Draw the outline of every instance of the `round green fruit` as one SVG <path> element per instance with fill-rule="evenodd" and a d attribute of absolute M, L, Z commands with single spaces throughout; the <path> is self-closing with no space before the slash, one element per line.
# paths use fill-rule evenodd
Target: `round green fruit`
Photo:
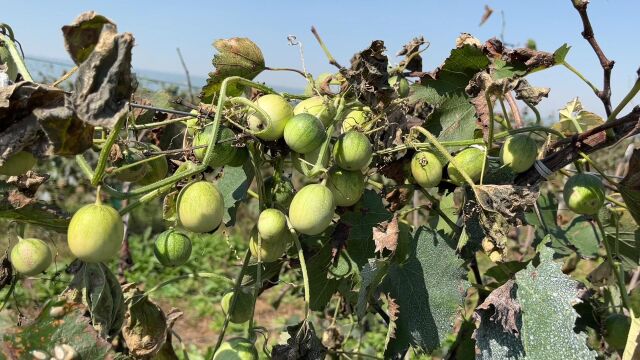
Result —
<path fill-rule="evenodd" d="M 608 316 L 605 320 L 605 339 L 608 345 L 618 351 L 624 350 L 631 324 L 630 318 L 625 315 L 616 313 Z"/>
<path fill-rule="evenodd" d="M 233 157 L 227 164 L 227 166 L 234 167 L 239 167 L 245 164 L 247 161 L 249 157 L 249 153 L 246 147 L 237 147 Z"/>
<path fill-rule="evenodd" d="M 24 151 L 20 151 L 8 157 L 0 167 L 0 175 L 15 176 L 21 175 L 33 168 L 36 163 L 36 159 L 31 153 Z"/>
<path fill-rule="evenodd" d="M 98 198 L 95 204 L 86 205 L 77 211 L 73 216 L 68 227 L 68 245 L 72 254 L 81 260 L 89 263 L 104 262 L 118 255 L 124 236 L 124 224 L 117 210 L 107 205 L 102 205 Z"/>
<path fill-rule="evenodd" d="M 456 165 L 449 163 L 447 167 L 449 178 L 453 183 L 460 186 L 465 183 L 465 180 L 460 171 L 460 170 L 464 171 L 475 183 L 481 179 L 484 157 L 484 150 L 475 147 L 471 147 L 463 150 L 453 158 Z"/>
<path fill-rule="evenodd" d="M 224 203 L 223 196 L 214 184 L 206 181 L 198 181 L 189 184 L 182 189 L 179 194 L 177 200 L 177 214 L 180 224 L 188 231 L 199 233 L 211 232 L 219 227 L 222 221 L 224 210 Z"/>
<path fill-rule="evenodd" d="M 304 154 L 309 153 L 317 149 L 325 140 L 327 135 L 324 126 L 320 120 L 314 116 L 309 114 L 304 113 L 293 116 L 287 123 L 284 130 L 284 138 L 289 148 L 298 153 Z"/>
<path fill-rule="evenodd" d="M 404 77 L 398 76 L 397 75 L 389 78 L 389 85 L 393 87 L 398 93 L 401 98 L 408 97 L 410 88 L 408 80 Z"/>
<path fill-rule="evenodd" d="M 564 200 L 570 210 L 578 214 L 593 215 L 597 213 L 603 205 L 605 200 L 605 190 L 601 180 L 597 177 L 590 174 L 582 173 L 571 176 L 564 186 L 563 194 Z"/>
<path fill-rule="evenodd" d="M 44 271 L 51 265 L 53 256 L 49 247 L 45 242 L 39 239 L 31 238 L 24 239 L 20 238 L 18 243 L 12 248 L 10 255 L 11 262 L 18 273 L 28 276 L 33 276 L 41 273 Z"/>
<path fill-rule="evenodd" d="M 254 299 L 250 288 L 240 288 L 238 294 L 234 310 L 230 315 L 230 321 L 237 324 L 243 323 L 247 321 L 251 318 Z M 221 298 L 221 305 L 224 315 L 228 314 L 234 297 L 236 293 L 232 291 L 229 291 Z"/>
<path fill-rule="evenodd" d="M 342 125 L 342 129 L 343 133 L 345 133 L 353 130 L 358 131 L 367 131 L 371 129 L 373 125 L 373 123 L 370 118 L 371 112 L 364 109 L 356 109 L 351 111 L 347 114 L 343 120 Z"/>
<path fill-rule="evenodd" d="M 164 157 L 159 157 L 146 163 L 148 166 L 148 171 L 137 183 L 144 186 L 162 180 L 167 176 L 168 172 L 168 163 L 166 157 L 162 156 Z M 161 149 L 154 145 L 148 144 L 148 149 L 155 152 L 161 151 Z"/>
<path fill-rule="evenodd" d="M 437 186 L 440 182 L 442 178 L 442 165 L 438 158 L 431 152 L 422 151 L 416 153 L 413 157 L 411 163 L 411 173 L 417 184 L 424 188 L 431 188 Z"/>
<path fill-rule="evenodd" d="M 246 339 L 242 338 L 234 338 L 227 341 L 223 342 L 214 355 L 213 360 L 258 360 L 258 352 L 253 343 Z"/>
<path fill-rule="evenodd" d="M 293 152 L 291 155 L 293 167 L 299 172 L 305 176 L 304 167 L 310 170 L 313 168 L 313 164 L 317 162 L 322 146 L 307 154 L 300 154 Z M 328 148 L 325 152 L 321 164 L 325 169 L 329 163 L 329 159 L 330 149 Z M 301 161 L 304 160 L 304 163 Z"/>
<path fill-rule="evenodd" d="M 118 180 L 126 182 L 136 182 L 142 179 L 150 169 L 149 163 L 143 163 L 130 167 L 116 173 L 115 176 Z M 114 163 L 114 166 L 121 167 L 146 159 L 141 150 L 134 148 L 125 148 L 122 153 L 122 159 Z"/>
<path fill-rule="evenodd" d="M 534 139 L 530 135 L 524 134 L 517 134 L 506 139 L 500 150 L 500 157 L 502 164 L 506 166 L 516 173 L 521 173 L 527 170 L 533 165 L 536 160 L 538 153 L 537 145 Z"/>
<path fill-rule="evenodd" d="M 324 231 L 331 223 L 336 207 L 335 199 L 331 191 L 326 186 L 319 184 L 311 184 L 302 188 L 294 197 L 289 209 L 289 218 L 293 227 L 297 232 L 308 235 L 317 235 Z"/>
<path fill-rule="evenodd" d="M 336 110 L 332 103 L 327 99 L 321 96 L 314 96 L 300 102 L 294 107 L 293 114 L 296 115 L 300 114 L 305 113 L 312 115 L 318 118 L 322 123 L 325 127 L 329 125 L 334 118 L 336 114 Z"/>
<path fill-rule="evenodd" d="M 326 184 L 327 188 L 332 192 L 335 202 L 337 206 L 351 206 L 357 203 L 364 193 L 365 185 L 365 176 L 359 171 L 351 171 L 333 168 L 329 173 Z"/>
<path fill-rule="evenodd" d="M 212 167 L 220 167 L 226 165 L 234 158 L 237 148 L 233 145 L 233 141 L 235 138 L 235 134 L 231 129 L 221 126 L 220 125 L 218 132 L 218 143 L 214 146 L 213 155 L 209 164 L 208 165 Z M 195 147 L 209 144 L 213 133 L 213 126 L 207 126 L 203 131 L 196 133 L 196 134 L 193 140 L 193 146 Z M 208 147 L 194 149 L 194 155 L 199 161 L 203 161 Z"/>
<path fill-rule="evenodd" d="M 258 241 L 259 232 L 256 225 L 253 229 L 250 236 L 249 248 L 253 257 L 267 263 L 276 261 L 284 254 L 290 241 L 290 237 L 288 232 L 284 232 L 282 238 L 275 239 L 268 241 L 261 238 L 260 245 Z"/>
<path fill-rule="evenodd" d="M 259 216 L 257 225 L 260 236 L 262 237 L 263 241 L 274 241 L 282 238 L 285 232 L 289 232 L 285 215 L 280 210 L 271 208 L 262 211 Z"/>
<path fill-rule="evenodd" d="M 333 151 L 333 156 L 338 166 L 347 170 L 360 170 L 368 165 L 372 158 L 372 146 L 367 137 L 362 133 L 355 131 L 350 131 L 341 135 L 334 146 Z"/>
<path fill-rule="evenodd" d="M 277 140 L 283 136 L 284 130 L 287 123 L 293 115 L 293 110 L 291 106 L 284 97 L 273 94 L 269 94 L 261 97 L 256 100 L 255 103 L 259 108 L 266 112 L 270 119 L 270 123 L 267 126 L 260 117 L 255 114 L 251 114 L 248 118 L 248 123 L 251 130 L 255 132 L 256 137 L 266 141 L 273 141 Z"/>
<path fill-rule="evenodd" d="M 154 244 L 154 255 L 162 265 L 169 267 L 181 266 L 189 260 L 192 250 L 192 245 L 188 236 L 180 232 L 173 229 L 170 229 L 158 235 Z"/>
<path fill-rule="evenodd" d="M 276 182 L 275 177 L 267 177 L 264 182 L 266 202 L 266 205 L 270 207 L 279 207 L 285 209 L 289 207 L 295 193 L 293 185 L 290 179 L 286 177 L 280 177 L 280 180 Z"/>

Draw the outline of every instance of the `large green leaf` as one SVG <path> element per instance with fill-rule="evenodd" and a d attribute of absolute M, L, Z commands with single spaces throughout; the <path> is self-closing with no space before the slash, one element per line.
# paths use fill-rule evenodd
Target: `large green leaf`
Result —
<path fill-rule="evenodd" d="M 214 95 L 219 93 L 223 80 L 232 76 L 239 76 L 251 80 L 264 70 L 265 64 L 263 55 L 259 47 L 248 38 L 217 39 L 212 45 L 218 50 L 218 54 L 214 55 L 213 64 L 215 67 L 215 71 L 210 73 L 206 85 L 204 86 L 200 95 L 201 101 L 206 103 L 211 101 Z M 242 87 L 233 85 L 227 89 L 227 96 L 239 96 L 242 92 Z"/>
<path fill-rule="evenodd" d="M 61 300 L 56 301 L 49 301 L 35 320 L 27 326 L 7 329 L 0 338 L 0 358 L 19 359 L 53 358 L 54 354 L 63 353 L 70 359 L 120 359 L 125 357 L 115 353 L 110 345 L 106 340 L 102 339 L 89 323 L 89 319 L 83 315 L 87 309 L 81 304 L 68 303 Z"/>
<path fill-rule="evenodd" d="M 424 126 L 442 141 L 463 140 L 473 138 L 476 127 L 476 111 L 465 91 L 466 87 L 473 76 L 489 66 L 489 60 L 479 47 L 467 44 L 452 50 L 450 56 L 436 72 L 433 78 L 423 81 L 422 85 L 414 85 L 410 102 L 415 103 L 426 103 L 434 108 L 432 112 L 427 118 Z"/>
<path fill-rule="evenodd" d="M 365 316 L 369 300 L 373 295 L 382 281 L 387 272 L 389 262 L 379 259 L 369 259 L 368 263 L 363 266 L 360 273 L 361 277 L 361 281 L 356 308 L 356 313 L 360 319 Z"/>
<path fill-rule="evenodd" d="M 218 188 L 223 195 L 225 210 L 223 218 L 225 225 L 230 226 L 234 226 L 236 214 L 238 204 L 247 198 L 247 192 L 254 176 L 254 172 L 250 162 L 246 162 L 242 167 L 234 167 L 226 166 L 223 171 L 222 177 L 217 184 Z"/>
<path fill-rule="evenodd" d="M 329 278 L 328 275 L 331 264 L 332 250 L 331 241 L 327 240 L 321 250 L 309 259 L 307 259 L 307 271 L 309 275 L 310 309 L 314 311 L 322 311 L 338 288 L 339 280 Z"/>
<path fill-rule="evenodd" d="M 391 339 L 385 352 L 385 358 L 394 357 L 405 352 L 410 345 L 426 351 L 432 351 L 438 347 L 445 338 L 453 329 L 454 319 L 461 306 L 468 283 L 463 277 L 466 272 L 462 266 L 463 262 L 440 234 L 424 226 L 416 230 L 409 259 L 403 264 L 391 266 L 381 288 L 399 307 L 395 337 Z"/>
<path fill-rule="evenodd" d="M 392 216 L 385 208 L 381 197 L 375 192 L 371 190 L 366 190 L 361 200 L 356 204 L 352 210 L 341 216 L 341 221 L 350 227 L 349 236 L 347 240 L 347 248 L 352 259 L 361 268 L 366 264 L 370 258 L 374 258 L 375 244 L 373 240 L 373 227 L 381 222 L 391 220 Z"/>
<path fill-rule="evenodd" d="M 547 360 L 594 359 L 598 353 L 587 348 L 587 334 L 573 331 L 578 316 L 572 305 L 577 301 L 578 283 L 562 273 L 561 265 L 553 261 L 554 250 L 543 245 L 540 252 L 540 262 L 537 267 L 532 263 L 515 275 L 515 283 L 510 281 L 494 291 L 478 309 L 475 316 L 478 321 L 478 328 L 476 332 L 477 359 L 543 359 Z"/>
<path fill-rule="evenodd" d="M 574 246 L 582 257 L 593 258 L 598 255 L 599 245 L 599 236 L 596 223 L 584 216 L 578 216 L 573 218 L 571 222 L 566 229 L 565 235 L 569 243 Z"/>

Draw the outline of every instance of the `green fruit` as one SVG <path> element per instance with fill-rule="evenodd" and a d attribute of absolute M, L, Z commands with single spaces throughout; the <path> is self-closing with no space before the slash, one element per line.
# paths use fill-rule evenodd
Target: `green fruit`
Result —
<path fill-rule="evenodd" d="M 254 298 L 250 288 L 240 288 L 238 294 L 234 310 L 230 316 L 230 321 L 237 324 L 243 323 L 249 320 L 252 316 L 252 310 Z M 221 305 L 224 315 L 228 314 L 231 304 L 236 293 L 232 291 L 226 293 L 221 300 Z"/>
<path fill-rule="evenodd" d="M 86 205 L 77 211 L 73 216 L 69 224 L 68 231 L 68 245 L 72 254 L 81 260 L 92 263 L 99 262 L 104 262 L 118 255 L 124 236 L 124 224 L 117 210 L 107 205 L 102 205 L 98 198 L 95 204 Z"/>
<path fill-rule="evenodd" d="M 282 238 L 270 240 L 261 239 L 260 245 L 258 242 L 258 231 L 257 226 L 253 228 L 250 237 L 249 248 L 253 257 L 257 259 L 259 254 L 261 262 L 273 262 L 279 259 L 285 252 L 290 241 L 290 237 L 288 232 L 284 232 Z"/>
<path fill-rule="evenodd" d="M 335 200 L 332 193 L 326 186 L 319 184 L 311 184 L 302 188 L 294 197 L 290 206 L 289 213 L 289 218 L 293 227 L 297 232 L 308 235 L 316 235 L 324 231 L 331 223 L 336 207 Z"/>
<path fill-rule="evenodd" d="M 24 151 L 20 151 L 8 157 L 0 167 L 0 175 L 15 176 L 21 175 L 33 168 L 36 163 L 36 159 L 31 153 Z"/>
<path fill-rule="evenodd" d="M 631 324 L 631 321 L 629 317 L 622 314 L 615 313 L 608 316 L 605 320 L 605 339 L 608 345 L 614 349 L 620 351 L 624 350 Z"/>
<path fill-rule="evenodd" d="M 270 119 L 270 124 L 265 124 L 259 117 L 252 113 L 248 118 L 248 122 L 250 129 L 258 133 L 254 134 L 259 138 L 266 141 L 273 141 L 277 140 L 283 136 L 284 130 L 287 123 L 293 115 L 293 109 L 286 99 L 281 96 L 273 94 L 269 94 L 261 97 L 256 100 L 255 103 L 259 108 L 266 112 Z"/>
<path fill-rule="evenodd" d="M 278 206 L 284 209 L 288 208 L 293 198 L 295 191 L 290 179 L 281 177 L 277 183 L 273 176 L 265 179 L 264 185 L 265 189 L 266 205 L 270 207 Z"/>
<path fill-rule="evenodd" d="M 388 81 L 390 86 L 392 86 L 398 93 L 401 98 L 408 97 L 410 88 L 408 80 L 406 78 L 397 76 L 391 76 Z"/>
<path fill-rule="evenodd" d="M 318 118 L 326 128 L 333 120 L 336 114 L 336 110 L 332 103 L 327 99 L 321 96 L 314 96 L 300 102 L 300 103 L 296 105 L 293 111 L 294 115 L 305 113 L 312 115 Z"/>
<path fill-rule="evenodd" d="M 596 214 L 603 205 L 605 200 L 605 190 L 601 180 L 595 176 L 590 174 L 580 173 L 569 178 L 564 187 L 563 194 L 564 200 L 570 210 L 578 214 L 591 215 Z"/>
<path fill-rule="evenodd" d="M 344 133 L 348 132 L 352 130 L 359 131 L 367 131 L 371 129 L 374 123 L 371 121 L 370 116 L 371 112 L 363 109 L 356 109 L 351 111 L 347 114 L 343 120 L 342 125 L 342 132 Z"/>
<path fill-rule="evenodd" d="M 177 215 L 180 223 L 186 230 L 198 233 L 210 232 L 218 228 L 221 224 L 224 212 L 224 201 L 222 195 L 214 184 L 206 181 L 198 181 L 189 184 L 182 189 L 179 194 L 177 200 Z"/>
<path fill-rule="evenodd" d="M 426 189 L 437 186 L 440 182 L 442 178 L 442 165 L 438 158 L 432 153 L 424 151 L 416 153 L 413 157 L 411 163 L 411 173 L 417 184 Z"/>
<path fill-rule="evenodd" d="M 321 151 L 322 147 L 318 147 L 318 148 L 311 152 L 307 154 L 300 154 L 293 152 L 291 155 L 293 167 L 299 172 L 304 175 L 305 175 L 303 168 L 303 166 L 310 170 L 314 167 L 313 166 L 317 161 Z M 321 165 L 325 168 L 328 166 L 329 160 L 330 149 L 328 148 L 325 152 Z M 305 163 L 302 162 L 304 159 Z"/>
<path fill-rule="evenodd" d="M 150 169 L 149 163 L 142 163 L 115 173 L 115 176 L 118 180 L 128 182 L 136 182 L 142 179 Z M 122 152 L 122 158 L 113 164 L 115 167 L 122 167 L 146 159 L 141 150 L 134 148 L 125 148 Z"/>
<path fill-rule="evenodd" d="M 239 167 L 243 165 L 247 162 L 249 155 L 248 151 L 246 147 L 238 147 L 234 153 L 233 159 L 232 157 L 227 164 L 227 166 L 234 167 Z"/>
<path fill-rule="evenodd" d="M 192 250 L 192 245 L 188 236 L 173 229 L 170 229 L 158 235 L 154 244 L 154 255 L 162 265 L 170 267 L 180 266 L 189 260 Z"/>
<path fill-rule="evenodd" d="M 284 138 L 289 148 L 298 153 L 305 154 L 316 150 L 325 140 L 327 135 L 323 124 L 319 119 L 312 115 L 303 113 L 294 116 L 288 121 L 284 130 Z"/>
<path fill-rule="evenodd" d="M 24 239 L 20 238 L 18 243 L 12 248 L 10 255 L 11 262 L 18 273 L 28 276 L 33 276 L 41 273 L 44 271 L 51 265 L 53 256 L 49 247 L 45 242 L 39 239 L 31 238 Z"/>
<path fill-rule="evenodd" d="M 506 139 L 500 151 L 500 158 L 503 164 L 511 169 L 514 173 L 521 173 L 527 170 L 533 165 L 536 160 L 538 152 L 537 145 L 534 139 L 530 135 L 524 134 L 517 134 Z"/>
<path fill-rule="evenodd" d="M 351 206 L 358 202 L 364 192 L 365 186 L 365 176 L 359 171 L 351 171 L 333 168 L 329 173 L 326 184 L 327 188 L 332 192 L 335 202 L 337 206 Z"/>
<path fill-rule="evenodd" d="M 285 215 L 278 209 L 269 208 L 262 211 L 259 216 L 257 225 L 259 233 L 263 240 L 264 241 L 271 241 L 281 239 L 285 232 L 289 232 Z"/>
<path fill-rule="evenodd" d="M 455 165 L 453 163 L 449 163 L 447 167 L 449 178 L 453 183 L 460 186 L 466 182 L 459 169 L 463 170 L 475 183 L 480 180 L 482 173 L 484 154 L 484 150 L 477 148 L 471 147 L 463 150 L 454 157 Z"/>
<path fill-rule="evenodd" d="M 221 167 L 228 164 L 234 157 L 237 149 L 233 144 L 233 140 L 235 139 L 235 134 L 231 129 L 221 126 L 220 125 L 218 132 L 218 143 L 214 146 L 213 155 L 209 164 L 208 165 L 212 167 Z M 203 131 L 196 133 L 196 134 L 193 140 L 193 146 L 195 147 L 209 144 L 213 133 L 213 126 L 207 126 Z M 203 161 L 208 147 L 194 149 L 194 155 L 199 161 Z"/>
<path fill-rule="evenodd" d="M 214 355 L 213 360 L 258 360 L 258 352 L 253 343 L 246 339 L 242 338 L 234 338 L 227 341 L 223 342 Z"/>
<path fill-rule="evenodd" d="M 160 157 L 145 163 L 148 164 L 148 170 L 144 177 L 137 182 L 137 184 L 142 185 L 148 185 L 158 181 L 163 180 L 167 176 L 168 172 L 168 163 L 166 157 Z M 157 152 L 158 151 L 162 151 L 157 146 L 148 144 L 147 146 L 149 150 Z"/>
<path fill-rule="evenodd" d="M 333 156 L 338 166 L 347 170 L 360 170 L 367 166 L 370 162 L 372 157 L 372 146 L 367 137 L 362 133 L 354 131 L 350 131 L 341 135 L 334 146 L 333 151 Z"/>

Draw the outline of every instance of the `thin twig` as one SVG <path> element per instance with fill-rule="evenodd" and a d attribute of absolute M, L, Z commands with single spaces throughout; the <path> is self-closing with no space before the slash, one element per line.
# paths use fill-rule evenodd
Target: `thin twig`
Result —
<path fill-rule="evenodd" d="M 505 97 L 512 113 L 514 121 L 514 128 L 522 128 L 524 125 L 520 112 L 520 111 L 511 92 L 506 92 Z"/>
<path fill-rule="evenodd" d="M 612 67 L 614 67 L 614 61 L 608 59 L 601 48 L 595 37 L 592 25 L 588 16 L 587 9 L 589 1 L 587 0 L 571 0 L 575 9 L 577 10 L 581 18 L 584 28 L 582 32 L 582 36 L 591 46 L 596 54 L 603 69 L 603 89 L 596 94 L 601 100 L 605 108 L 607 117 L 611 115 L 612 110 L 611 99 L 611 89 L 610 84 Z"/>
<path fill-rule="evenodd" d="M 78 70 L 78 66 L 75 66 L 67 72 L 60 78 L 53 83 L 52 82 L 52 86 L 56 87 L 61 83 L 68 79 L 70 77 Z"/>
<path fill-rule="evenodd" d="M 311 31 L 320 45 L 328 59 L 330 64 L 338 68 L 338 69 L 342 69 L 343 67 L 336 61 L 321 38 L 315 26 L 311 26 Z"/>
<path fill-rule="evenodd" d="M 191 102 L 195 102 L 195 97 L 193 93 L 189 71 L 184 60 L 179 47 L 177 48 L 176 48 L 180 61 L 185 72 L 188 88 L 189 93 Z"/>

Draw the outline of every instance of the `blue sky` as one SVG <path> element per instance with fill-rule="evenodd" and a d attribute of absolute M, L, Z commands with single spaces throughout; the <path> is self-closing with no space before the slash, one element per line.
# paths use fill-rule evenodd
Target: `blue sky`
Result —
<path fill-rule="evenodd" d="M 227 1 L 223 2 L 186 0 L 167 2 L 142 0 L 38 2 L 12 1 L 4 0 L 0 20 L 12 26 L 27 55 L 68 60 L 63 44 L 60 27 L 71 22 L 77 15 L 86 10 L 94 10 L 116 21 L 120 31 L 132 32 L 137 40 L 133 56 L 134 68 L 182 74 L 182 69 L 175 49 L 179 46 L 193 76 L 204 78 L 212 69 L 211 60 L 214 50 L 211 45 L 213 39 L 237 36 L 249 37 L 262 48 L 268 67 L 301 67 L 297 48 L 288 45 L 286 36 L 294 34 L 304 45 L 306 67 L 313 75 L 332 70 L 309 30 L 314 24 L 340 64 L 347 64 L 352 54 L 366 47 L 375 39 L 384 40 L 392 63 L 400 61 L 394 56 L 403 44 L 417 35 L 424 35 L 432 44 L 424 56 L 425 69 L 429 70 L 440 64 L 448 55 L 459 33 L 468 32 L 482 40 L 501 35 L 502 25 L 501 10 L 505 16 L 504 38 L 507 42 L 521 45 L 529 38 L 535 39 L 539 49 L 553 51 L 565 42 L 572 46 L 567 60 L 600 87 L 602 83 L 602 73 L 597 59 L 580 34 L 581 23 L 569 0 L 539 0 L 535 2 L 521 0 L 369 1 Z M 640 10 L 640 0 L 591 0 L 590 12 L 597 36 L 608 56 L 616 61 L 612 80 L 614 104 L 622 98 L 635 79 L 635 72 L 640 65 L 640 50 L 633 25 Z M 551 87 L 551 96 L 540 105 L 544 116 L 551 116 L 574 96 L 579 96 L 591 111 L 602 113 L 602 106 L 588 88 L 572 74 L 560 67 L 530 77 L 533 85 Z M 274 86 L 303 87 L 303 79 L 296 75 L 279 72 L 267 72 L 258 78 Z M 484 26 L 478 27 L 485 3 L 496 11 Z"/>

